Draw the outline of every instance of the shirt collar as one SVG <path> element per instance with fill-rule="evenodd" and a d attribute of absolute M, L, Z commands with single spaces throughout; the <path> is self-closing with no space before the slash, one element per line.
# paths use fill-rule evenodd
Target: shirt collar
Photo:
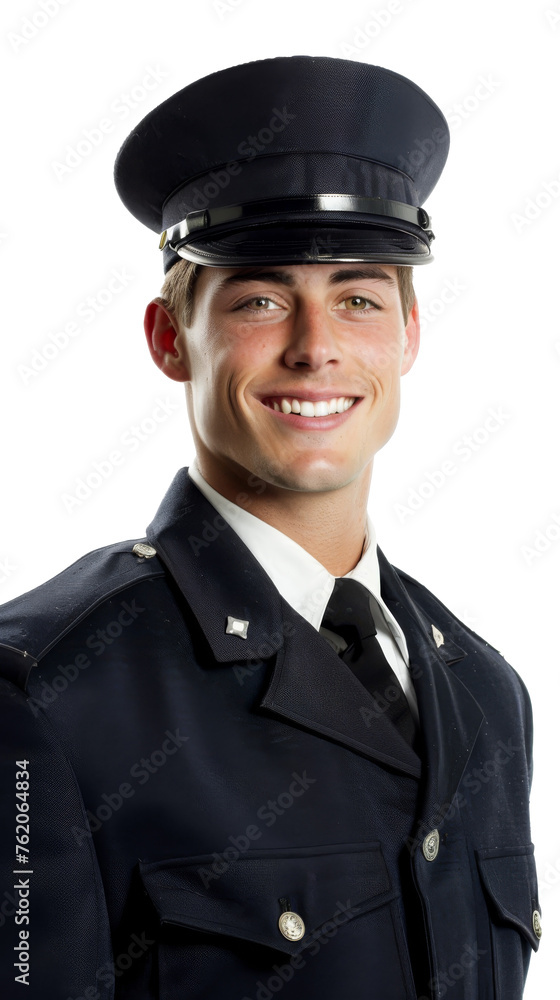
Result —
<path fill-rule="evenodd" d="M 315 558 L 291 538 L 236 504 L 226 499 L 205 481 L 195 461 L 189 466 L 189 476 L 203 494 L 238 535 L 264 569 L 283 598 L 315 628 L 319 629 L 327 604 L 334 587 L 335 577 Z M 387 617 L 399 628 L 381 598 L 379 565 L 375 532 L 371 520 L 368 515 L 364 549 L 358 564 L 345 577 L 355 579 L 364 585 L 377 600 Z"/>

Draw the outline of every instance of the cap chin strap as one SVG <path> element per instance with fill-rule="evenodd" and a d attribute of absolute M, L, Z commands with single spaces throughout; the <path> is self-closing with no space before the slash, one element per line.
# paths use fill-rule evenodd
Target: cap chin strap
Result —
<path fill-rule="evenodd" d="M 189 213 L 184 220 L 168 228 L 161 234 L 159 246 L 160 251 L 167 247 L 176 252 L 191 234 L 241 220 L 259 217 L 264 221 L 263 216 L 283 216 L 294 213 L 305 213 L 346 212 L 394 218 L 422 228 L 430 242 L 434 239 L 429 215 L 423 208 L 379 197 L 368 197 L 340 194 L 318 194 L 311 196 L 299 196 L 256 201 L 244 204 L 212 208 Z"/>

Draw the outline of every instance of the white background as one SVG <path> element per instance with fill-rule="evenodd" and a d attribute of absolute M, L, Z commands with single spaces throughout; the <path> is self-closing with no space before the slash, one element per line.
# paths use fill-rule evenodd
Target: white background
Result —
<path fill-rule="evenodd" d="M 166 379 L 150 361 L 141 326 L 146 302 L 160 291 L 163 271 L 156 237 L 127 214 L 112 185 L 113 162 L 121 143 L 144 114 L 191 81 L 228 65 L 271 56 L 300 54 L 344 56 L 382 65 L 414 79 L 444 111 L 451 127 L 452 149 L 441 182 L 427 205 L 436 234 L 433 265 L 416 269 L 416 287 L 423 314 L 423 344 L 416 365 L 404 380 L 401 422 L 395 436 L 376 460 L 371 506 L 380 546 L 392 562 L 417 577 L 514 664 L 532 693 L 536 734 L 532 813 L 543 910 L 543 944 L 532 962 L 525 998 L 539 1000 L 557 979 L 557 937 L 560 927 L 560 848 L 557 754 L 558 706 L 558 576 L 560 549 L 560 498 L 558 464 L 560 333 L 558 328 L 560 187 L 560 1 L 498 0 L 394 0 L 369 3 L 326 0 L 162 0 L 69 0 L 48 18 L 37 0 L 4 2 L 0 20 L 2 119 L 0 254 L 3 277 L 1 410 L 3 486 L 0 497 L 0 598 L 2 602 L 39 584 L 91 549 L 124 538 L 142 536 L 176 470 L 194 456 L 181 386 Z M 117 448 L 125 458 L 99 488 L 68 510 L 68 495 Z M 134 451 L 122 445 L 122 435 L 151 415 L 161 398 L 172 412 Z M 90 323 L 79 316 L 89 295 L 103 300 L 113 269 L 126 275 L 124 286 Z M 63 173 L 59 165 L 104 118 L 111 127 L 89 154 Z M 51 339 L 73 321 L 80 333 L 57 351 Z M 483 431 L 491 410 L 502 412 L 500 428 Z M 454 475 L 433 476 L 446 461 L 454 462 Z M 33 372 L 31 361 L 48 354 L 43 371 Z M 460 454 L 455 449 L 465 435 L 475 435 Z M 134 94 L 132 109 L 121 96 Z"/>

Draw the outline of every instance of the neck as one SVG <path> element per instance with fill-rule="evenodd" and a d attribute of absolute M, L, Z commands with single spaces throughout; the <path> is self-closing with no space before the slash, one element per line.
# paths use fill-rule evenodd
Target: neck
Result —
<path fill-rule="evenodd" d="M 207 482 L 221 494 L 289 537 L 304 548 L 334 576 L 343 576 L 356 566 L 361 557 L 364 543 L 367 515 L 367 505 L 371 476 L 371 465 L 354 481 L 339 489 L 326 492 L 310 493 L 269 486 L 259 494 L 256 489 L 250 496 L 227 476 L 220 476 L 215 469 L 208 469 L 199 457 L 198 462 L 201 473 Z"/>

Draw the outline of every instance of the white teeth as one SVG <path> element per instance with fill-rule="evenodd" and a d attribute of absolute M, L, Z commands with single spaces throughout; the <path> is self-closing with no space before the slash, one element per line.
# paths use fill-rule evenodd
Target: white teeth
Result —
<path fill-rule="evenodd" d="M 305 417 L 318 417 L 325 416 L 336 413 L 343 413 L 354 404 L 356 397 L 335 397 L 330 399 L 320 400 L 316 402 L 291 398 L 282 398 L 279 403 L 276 399 L 269 404 L 275 411 L 287 414 L 293 413 L 300 414 Z"/>
<path fill-rule="evenodd" d="M 325 401 L 318 401 L 315 405 L 315 416 L 325 416 L 329 414 L 329 402 Z"/>

